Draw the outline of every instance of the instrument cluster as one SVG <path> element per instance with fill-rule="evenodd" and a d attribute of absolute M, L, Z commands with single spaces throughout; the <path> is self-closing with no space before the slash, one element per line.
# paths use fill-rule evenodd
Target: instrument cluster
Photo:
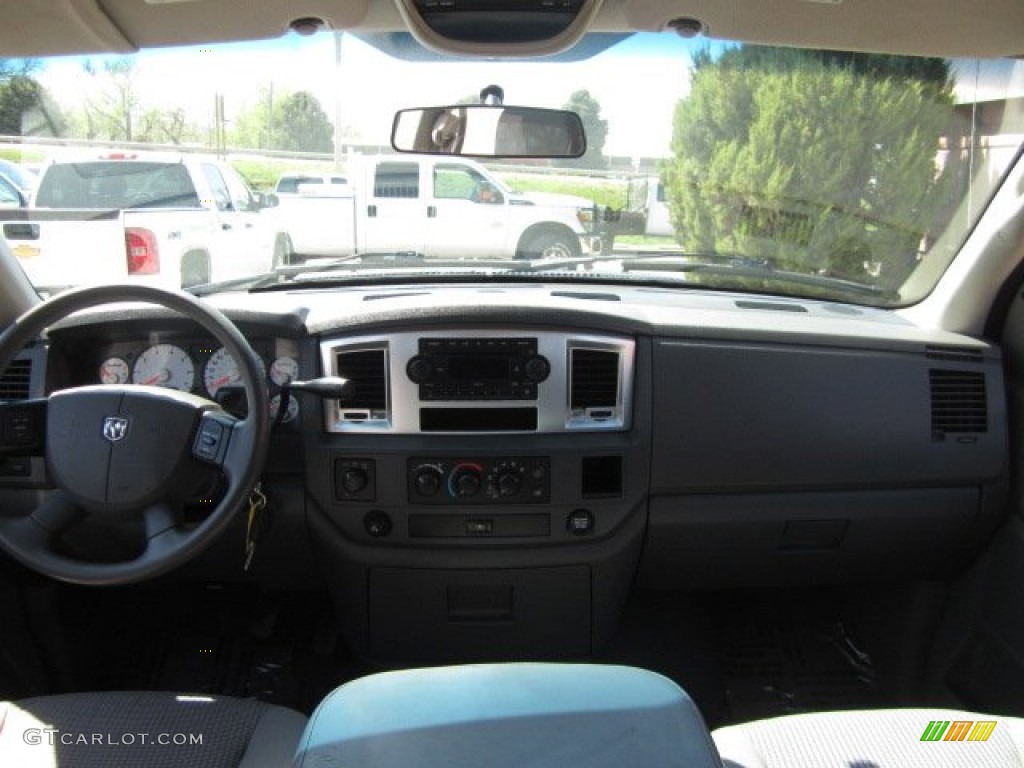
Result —
<path fill-rule="evenodd" d="M 217 401 L 224 401 L 232 388 L 241 387 L 241 376 L 238 364 L 224 347 L 203 340 L 174 338 L 150 340 L 146 342 L 119 342 L 105 346 L 95 362 L 94 381 L 103 384 L 133 384 L 164 387 L 191 393 Z M 280 388 L 299 377 L 299 361 L 297 344 L 284 340 L 253 343 L 271 389 L 271 413 L 276 416 L 281 401 Z M 281 416 L 284 422 L 294 421 L 298 416 L 298 404 L 294 398 L 289 398 L 287 412 Z"/>

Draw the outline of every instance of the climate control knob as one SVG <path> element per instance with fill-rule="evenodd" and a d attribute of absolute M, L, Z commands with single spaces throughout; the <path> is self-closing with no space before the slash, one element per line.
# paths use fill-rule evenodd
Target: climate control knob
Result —
<path fill-rule="evenodd" d="M 520 477 L 516 474 L 509 472 L 505 472 L 498 476 L 496 483 L 499 495 L 505 497 L 514 496 L 520 491 L 522 483 Z"/>
<path fill-rule="evenodd" d="M 430 497 L 436 495 L 440 489 L 442 484 L 442 476 L 439 470 L 433 467 L 424 467 L 417 470 L 413 478 L 413 484 L 417 494 L 421 496 Z"/>
<path fill-rule="evenodd" d="M 455 470 L 451 479 L 450 488 L 455 496 L 460 497 L 470 497 L 475 495 L 480 491 L 481 485 L 481 477 L 480 468 L 475 466 L 461 466 Z"/>

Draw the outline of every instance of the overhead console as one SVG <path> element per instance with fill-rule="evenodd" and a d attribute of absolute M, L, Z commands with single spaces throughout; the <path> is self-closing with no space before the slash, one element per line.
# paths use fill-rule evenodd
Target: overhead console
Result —
<path fill-rule="evenodd" d="M 546 433 L 622 431 L 630 427 L 635 346 L 632 338 L 552 332 L 489 331 L 415 332 L 332 340 L 321 344 L 324 371 L 354 381 L 354 395 L 345 401 L 330 401 L 325 407 L 326 431 L 334 433 L 357 432 L 404 434 L 477 433 Z"/>

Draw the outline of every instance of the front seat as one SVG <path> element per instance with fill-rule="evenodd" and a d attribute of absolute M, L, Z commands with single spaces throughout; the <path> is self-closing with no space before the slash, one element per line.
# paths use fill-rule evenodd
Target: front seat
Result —
<path fill-rule="evenodd" d="M 1024 720 L 955 710 L 931 709 L 892 709 L 884 710 L 847 711 L 792 715 L 715 729 L 712 736 L 725 768 L 1019 768 L 1024 765 Z"/>
<path fill-rule="evenodd" d="M 188 695 L 156 691 L 126 692 L 119 691 L 45 696 L 12 702 L 0 702 L 0 765 L 21 768 L 172 768 L 281 768 L 290 764 L 308 718 L 295 711 L 256 700 L 204 695 Z"/>

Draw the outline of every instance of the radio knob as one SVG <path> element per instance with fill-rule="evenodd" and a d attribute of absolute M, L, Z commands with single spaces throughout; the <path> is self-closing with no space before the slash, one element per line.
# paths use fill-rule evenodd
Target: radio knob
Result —
<path fill-rule="evenodd" d="M 537 383 L 542 382 L 548 378 L 551 369 L 548 360 L 542 356 L 533 356 L 527 360 L 524 367 L 524 371 L 527 379 L 532 382 Z"/>
<path fill-rule="evenodd" d="M 479 492 L 481 485 L 481 477 L 478 469 L 470 467 L 464 467 L 457 470 L 453 478 L 452 486 L 457 497 L 470 497 L 475 495 Z"/>
<path fill-rule="evenodd" d="M 413 382 L 419 384 L 428 381 L 431 377 L 433 372 L 433 368 L 428 358 L 418 355 L 409 360 L 406 370 L 408 378 Z"/>
<path fill-rule="evenodd" d="M 413 481 L 416 492 L 421 496 L 435 496 L 440 489 L 442 481 L 441 473 L 436 469 L 432 467 L 418 469 L 414 476 Z"/>
<path fill-rule="evenodd" d="M 521 487 L 521 480 L 518 475 L 510 472 L 500 474 L 497 480 L 497 488 L 500 496 L 513 496 L 517 494 Z"/>

